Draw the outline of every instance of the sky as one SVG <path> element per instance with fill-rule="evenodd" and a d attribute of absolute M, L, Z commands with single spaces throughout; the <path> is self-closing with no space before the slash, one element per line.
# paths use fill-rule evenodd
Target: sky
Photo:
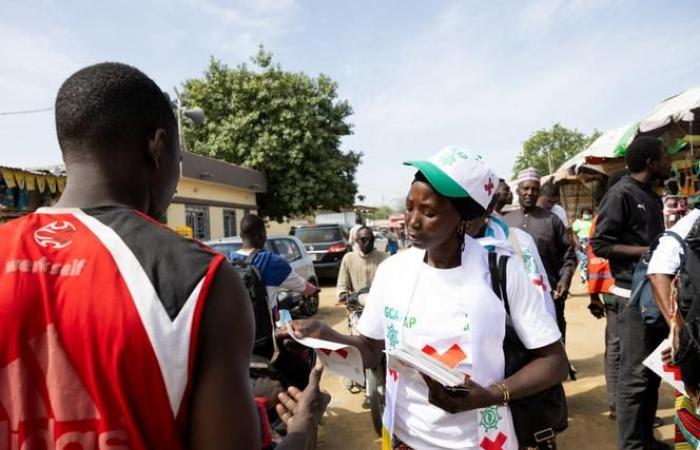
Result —
<path fill-rule="evenodd" d="M 400 164 L 406 160 L 428 157 L 448 144 L 462 146 L 479 153 L 503 178 L 510 178 L 512 165 L 525 140 L 536 130 L 558 122 L 586 133 L 609 130 L 643 118 L 660 101 L 700 83 L 700 3 L 694 0 L 668 2 L 623 0 L 419 1 L 246 0 L 242 1 L 192 0 L 64 1 L 0 0 L 0 165 L 27 167 L 61 163 L 52 111 L 10 116 L 1 113 L 52 107 L 59 84 L 77 69 L 96 62 L 117 61 L 137 66 L 170 93 L 186 79 L 201 76 L 211 55 L 232 66 L 248 61 L 261 43 L 286 70 L 327 75 L 339 83 L 338 96 L 353 105 L 353 135 L 343 139 L 342 149 L 360 151 L 365 155 L 357 174 L 360 192 L 369 204 L 401 204 L 414 172 Z"/>

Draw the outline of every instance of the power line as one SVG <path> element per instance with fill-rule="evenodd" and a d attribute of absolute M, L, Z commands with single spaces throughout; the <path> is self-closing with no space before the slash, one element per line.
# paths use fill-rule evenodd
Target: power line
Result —
<path fill-rule="evenodd" d="M 0 112 L 0 116 L 9 115 L 13 115 L 28 114 L 44 112 L 50 111 L 54 109 L 53 107 L 49 107 L 45 108 L 30 110 L 14 111 L 4 112 Z"/>

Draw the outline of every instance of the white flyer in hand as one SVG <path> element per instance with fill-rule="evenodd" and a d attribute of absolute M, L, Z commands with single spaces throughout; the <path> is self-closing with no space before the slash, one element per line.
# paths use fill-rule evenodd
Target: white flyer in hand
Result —
<path fill-rule="evenodd" d="M 665 339 L 643 362 L 644 365 L 660 376 L 662 380 L 668 383 L 673 387 L 684 395 L 687 395 L 685 391 L 683 382 L 681 380 L 680 366 L 673 366 L 663 363 L 661 355 L 662 351 L 670 347 L 669 339 Z"/>
<path fill-rule="evenodd" d="M 464 375 L 458 371 L 449 367 L 432 357 L 423 352 L 406 345 L 401 346 L 385 351 L 388 355 L 395 358 L 404 364 L 428 376 L 446 387 L 452 387 L 461 386 L 464 382 Z"/>
<path fill-rule="evenodd" d="M 334 342 L 310 337 L 298 338 L 295 334 L 290 322 L 287 325 L 290 336 L 299 343 L 307 347 L 315 349 L 318 358 L 324 366 L 333 372 L 350 379 L 361 385 L 365 384 L 363 365 L 361 354 L 357 348 Z"/>

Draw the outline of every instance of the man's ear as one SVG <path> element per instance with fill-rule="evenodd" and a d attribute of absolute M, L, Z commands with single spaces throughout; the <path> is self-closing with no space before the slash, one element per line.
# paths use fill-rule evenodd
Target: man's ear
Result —
<path fill-rule="evenodd" d="M 154 169 L 158 169 L 161 156 L 166 149 L 167 145 L 167 134 L 165 130 L 159 127 L 149 138 L 146 150 L 146 156 L 148 161 Z"/>

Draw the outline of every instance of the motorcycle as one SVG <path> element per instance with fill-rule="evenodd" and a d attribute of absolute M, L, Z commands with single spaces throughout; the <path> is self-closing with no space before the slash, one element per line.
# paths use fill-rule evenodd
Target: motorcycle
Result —
<path fill-rule="evenodd" d="M 380 362 L 375 368 L 365 369 L 365 382 L 364 386 L 357 386 L 354 382 L 350 382 L 350 390 L 358 388 L 364 388 L 366 397 L 370 407 L 372 423 L 375 430 L 378 436 L 382 436 L 382 418 L 385 405 L 385 387 L 386 365 L 386 356 L 383 354 Z M 360 335 L 357 326 L 365 305 L 360 302 L 360 298 L 367 295 L 369 288 L 364 288 L 352 293 L 348 296 L 346 305 L 347 311 L 347 324 L 351 335 Z"/>

